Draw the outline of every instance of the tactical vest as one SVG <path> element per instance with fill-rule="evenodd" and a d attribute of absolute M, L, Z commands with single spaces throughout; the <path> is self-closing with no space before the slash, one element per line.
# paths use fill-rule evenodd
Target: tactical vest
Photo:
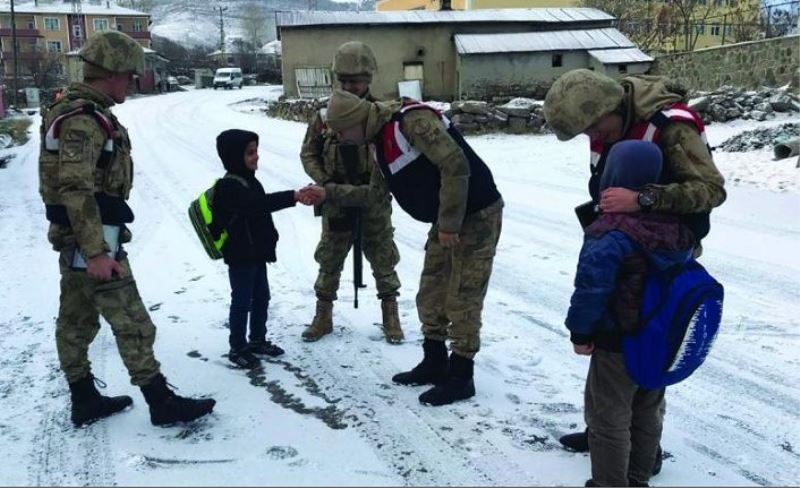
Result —
<path fill-rule="evenodd" d="M 459 132 L 442 113 L 427 105 L 410 99 L 403 99 L 403 105 L 381 129 L 376 143 L 373 147 L 375 158 L 391 192 L 401 207 L 415 219 L 423 222 L 432 223 L 437 220 L 439 209 L 439 191 L 441 187 L 441 174 L 437 167 L 420 151 L 411 145 L 401 131 L 401 123 L 406 113 L 413 110 L 431 110 L 438 116 L 449 134 L 463 151 L 468 161 L 470 168 L 466 216 L 488 207 L 500 198 L 491 173 L 484 161 L 476 154 Z"/>
<path fill-rule="evenodd" d="M 125 201 L 129 196 L 133 181 L 133 171 L 130 141 L 126 130 L 119 123 L 111 111 L 75 94 L 68 94 L 65 98 L 51 105 L 44 116 L 40 131 L 41 140 L 39 166 L 40 182 L 40 192 L 46 207 L 46 213 L 49 221 L 58 225 L 69 226 L 66 211 L 60 199 L 60 163 L 61 129 L 64 122 L 72 116 L 87 115 L 95 119 L 106 138 L 98 155 L 93 174 L 93 187 L 103 223 L 117 225 L 132 222 L 133 214 Z"/>
<path fill-rule="evenodd" d="M 661 133 L 669 125 L 675 122 L 681 122 L 691 124 L 696 129 L 704 143 L 708 146 L 704 125 L 701 117 L 693 110 L 683 103 L 676 103 L 653 115 L 650 119 L 634 124 L 623 137 L 623 140 L 639 140 L 651 142 L 658 144 Z M 600 198 L 599 191 L 600 180 L 605 166 L 608 153 L 613 145 L 597 139 L 591 139 L 590 144 L 591 159 L 590 164 L 591 175 L 589 183 L 589 191 L 592 199 L 598 203 Z M 683 215 L 682 218 L 685 224 L 690 227 L 698 241 L 708 234 L 710 227 L 710 212 Z M 662 184 L 675 183 L 662 176 Z"/>

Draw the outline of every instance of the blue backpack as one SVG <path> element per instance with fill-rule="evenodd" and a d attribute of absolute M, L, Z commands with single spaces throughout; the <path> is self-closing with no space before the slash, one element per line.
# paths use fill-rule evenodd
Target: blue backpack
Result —
<path fill-rule="evenodd" d="M 652 273 L 646 278 L 641 311 L 642 329 L 637 333 L 623 338 L 623 349 L 626 368 L 633 381 L 644 389 L 657 389 L 680 382 L 692 374 L 705 360 L 716 336 L 721 320 L 724 292 L 723 287 L 693 258 L 682 265 Z"/>

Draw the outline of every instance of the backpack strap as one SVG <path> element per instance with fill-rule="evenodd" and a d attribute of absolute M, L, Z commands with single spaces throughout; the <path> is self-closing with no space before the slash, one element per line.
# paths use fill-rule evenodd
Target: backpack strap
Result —
<path fill-rule="evenodd" d="M 248 189 L 250 188 L 249 182 L 243 177 L 239 175 L 237 175 L 233 173 L 227 172 L 223 177 L 223 179 L 230 179 L 238 182 Z"/>

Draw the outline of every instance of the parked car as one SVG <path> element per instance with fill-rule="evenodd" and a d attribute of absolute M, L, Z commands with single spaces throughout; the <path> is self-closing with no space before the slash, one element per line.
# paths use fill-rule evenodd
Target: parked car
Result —
<path fill-rule="evenodd" d="M 243 76 L 240 68 L 221 68 L 216 71 L 213 82 L 213 88 L 216 89 L 221 87 L 227 89 L 232 89 L 235 87 L 242 88 Z"/>

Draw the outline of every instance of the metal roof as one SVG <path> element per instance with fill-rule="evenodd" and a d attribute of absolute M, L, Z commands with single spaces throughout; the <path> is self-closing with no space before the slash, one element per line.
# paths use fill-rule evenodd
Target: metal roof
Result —
<path fill-rule="evenodd" d="M 601 29 L 567 30 L 502 34 L 455 34 L 456 47 L 459 54 L 479 54 L 509 52 L 530 52 L 578 50 L 585 49 L 632 48 L 636 46 L 616 28 L 603 28 Z"/>
<path fill-rule="evenodd" d="M 614 49 L 592 50 L 588 51 L 589 55 L 596 59 L 603 64 L 622 64 L 631 63 L 652 62 L 654 59 L 641 51 L 637 48 L 627 48 L 625 49 Z"/>
<path fill-rule="evenodd" d="M 28 3 L 15 3 L 15 12 L 18 14 L 73 14 L 72 3 L 41 3 L 37 5 L 33 2 Z M 150 14 L 116 5 L 116 3 L 112 1 L 107 5 L 105 1 L 101 5 L 90 4 L 83 2 L 81 8 L 83 15 L 114 15 L 129 16 L 150 17 Z M 10 13 L 10 5 L 5 2 L 0 2 L 0 13 Z"/>
<path fill-rule="evenodd" d="M 277 22 L 280 27 L 294 27 L 320 25 L 374 24 L 409 24 L 489 22 L 494 23 L 515 22 L 530 23 L 557 24 L 583 22 L 610 22 L 614 17 L 600 10 L 591 8 L 533 8 L 529 9 L 485 9 L 466 11 L 400 11 L 384 12 L 370 11 L 358 12 L 336 11 L 299 11 L 279 12 Z"/>

